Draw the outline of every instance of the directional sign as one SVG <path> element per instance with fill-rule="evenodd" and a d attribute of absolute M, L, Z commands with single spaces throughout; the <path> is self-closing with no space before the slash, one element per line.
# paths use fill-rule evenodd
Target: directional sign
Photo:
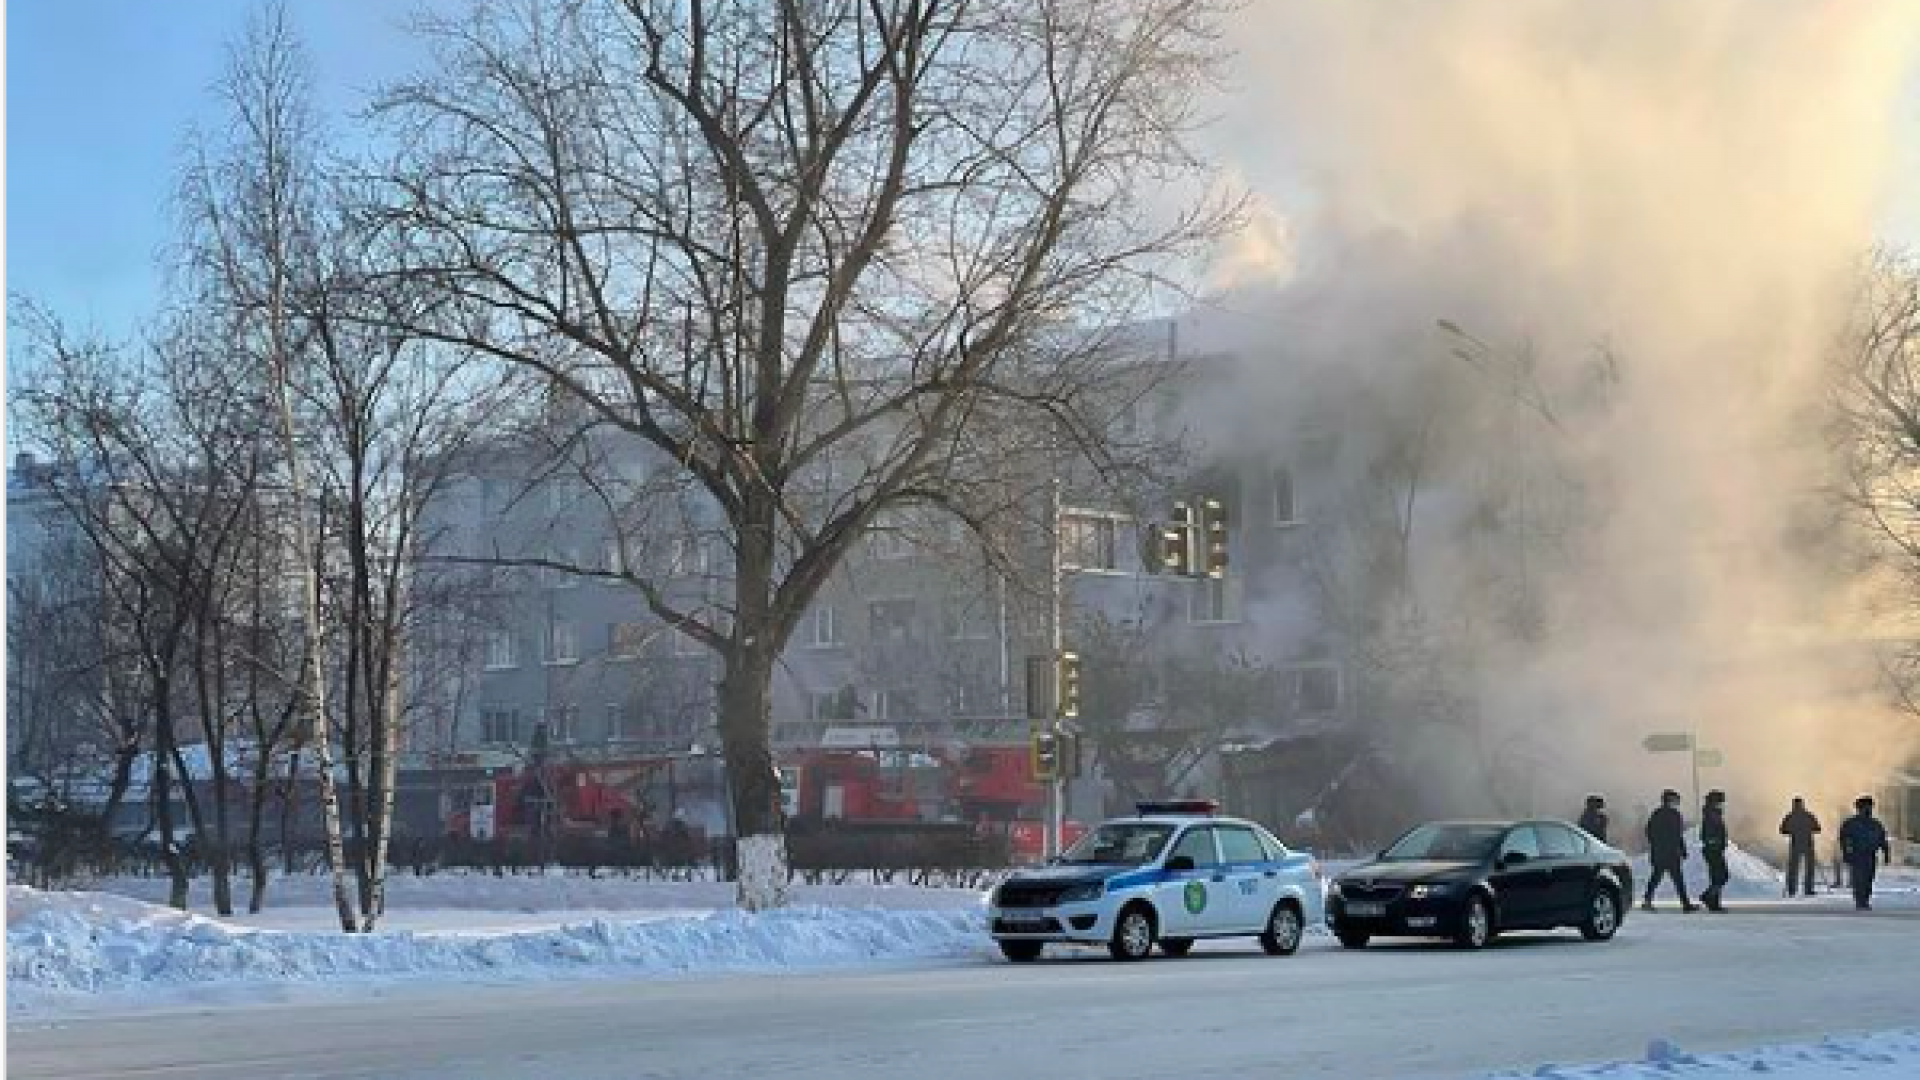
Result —
<path fill-rule="evenodd" d="M 1724 765 L 1724 757 L 1722 751 L 1707 749 L 1696 750 L 1695 762 L 1698 767 L 1705 768 L 1720 767 Z"/>
<path fill-rule="evenodd" d="M 1649 752 L 1683 752 L 1693 749 L 1693 741 L 1691 732 L 1659 732 L 1651 734 L 1643 740 L 1643 748 Z"/>

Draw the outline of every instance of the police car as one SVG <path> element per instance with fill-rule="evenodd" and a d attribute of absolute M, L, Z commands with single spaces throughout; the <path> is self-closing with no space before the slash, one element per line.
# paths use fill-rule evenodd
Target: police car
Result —
<path fill-rule="evenodd" d="M 1317 863 L 1307 854 L 1292 852 L 1257 823 L 1218 815 L 1211 800 L 1138 803 L 1138 816 L 1106 820 L 1045 867 L 1016 872 L 992 892 L 989 913 L 989 930 L 1007 959 L 1034 961 L 1048 942 L 1107 946 L 1115 960 L 1141 960 L 1157 945 L 1166 956 L 1185 956 L 1197 939 L 1255 936 L 1270 955 L 1290 955 L 1298 949 L 1306 926 L 1322 918 L 1323 887 Z"/>

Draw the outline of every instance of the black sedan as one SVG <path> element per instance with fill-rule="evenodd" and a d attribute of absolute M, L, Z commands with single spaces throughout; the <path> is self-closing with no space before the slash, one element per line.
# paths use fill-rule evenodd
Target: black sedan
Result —
<path fill-rule="evenodd" d="M 1362 948 L 1375 936 L 1447 937 L 1466 948 L 1481 948 L 1501 932 L 1575 927 L 1590 941 L 1610 940 L 1626 918 L 1633 887 L 1628 857 L 1572 825 L 1558 821 L 1519 822 L 1448 822 L 1423 824 L 1411 830 L 1373 860 L 1341 874 L 1329 885 L 1326 909 L 1328 925 L 1346 948 Z"/>

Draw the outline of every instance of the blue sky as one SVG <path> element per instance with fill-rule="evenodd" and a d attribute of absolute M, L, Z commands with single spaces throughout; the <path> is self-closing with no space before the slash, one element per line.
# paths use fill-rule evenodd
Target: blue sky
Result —
<path fill-rule="evenodd" d="M 6 10 L 7 288 L 47 303 L 64 316 L 116 333 L 128 330 L 156 303 L 160 284 L 154 258 L 169 241 L 172 227 L 166 208 L 187 128 L 214 111 L 210 89 L 225 65 L 225 44 L 240 35 L 255 0 L 18 0 Z M 307 45 L 323 108 L 337 115 L 356 106 L 382 81 L 407 73 L 419 63 L 421 50 L 401 26 L 417 5 L 411 0 L 289 0 L 289 10 Z"/>
<path fill-rule="evenodd" d="M 67 318 L 117 334 L 130 331 L 158 300 L 161 283 L 155 259 L 171 237 L 168 201 L 188 125 L 214 112 L 210 89 L 225 63 L 225 44 L 238 37 L 258 0 L 19 0 L 7 7 L 7 289 L 37 298 Z M 423 3 L 462 5 L 467 0 L 287 0 L 296 25 L 306 42 L 323 109 L 337 117 L 359 106 L 379 83 L 406 74 L 423 61 L 421 47 L 402 25 Z M 1920 238 L 1920 201 L 1902 189 L 1890 202 L 1882 232 L 1910 245 Z M 1920 163 L 1920 146 L 1902 146 L 1898 184 Z M 1910 90 L 1907 99 L 1920 109 L 1920 92 Z"/>

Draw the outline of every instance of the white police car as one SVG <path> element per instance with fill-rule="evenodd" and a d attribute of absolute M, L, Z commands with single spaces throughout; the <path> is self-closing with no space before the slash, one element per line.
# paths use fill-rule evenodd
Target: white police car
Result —
<path fill-rule="evenodd" d="M 1169 956 L 1184 956 L 1200 938 L 1257 936 L 1267 954 L 1288 956 L 1298 949 L 1306 926 L 1322 919 L 1323 886 L 1317 865 L 1309 854 L 1292 852 L 1257 823 L 1215 815 L 1216 804 L 1209 801 L 1138 803 L 1139 816 L 1105 821 L 1045 867 L 1016 872 L 993 891 L 989 911 L 989 930 L 1008 960 L 1035 960 L 1048 942 L 1107 946 L 1116 960 L 1146 959 L 1156 943 Z"/>

